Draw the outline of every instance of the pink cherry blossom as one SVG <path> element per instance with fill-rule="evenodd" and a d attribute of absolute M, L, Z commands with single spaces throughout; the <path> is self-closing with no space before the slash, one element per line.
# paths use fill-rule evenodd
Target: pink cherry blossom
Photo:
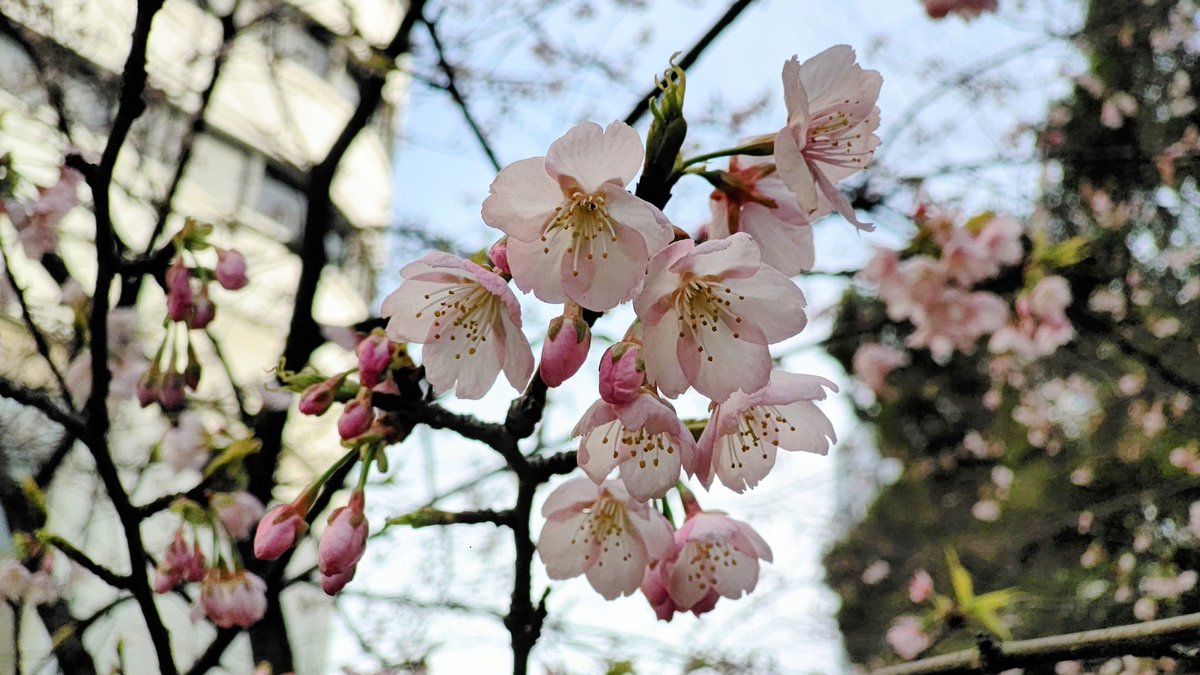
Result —
<path fill-rule="evenodd" d="M 318 567 L 323 578 L 331 578 L 338 581 L 340 585 L 332 583 L 324 590 L 329 594 L 335 593 L 353 577 L 357 564 L 364 554 L 369 530 L 369 524 L 363 512 L 364 506 L 364 493 L 360 490 L 355 490 L 351 495 L 348 505 L 334 510 L 328 520 L 328 526 L 321 536 L 318 545 Z M 335 591 L 328 590 L 335 587 Z"/>
<path fill-rule="evenodd" d="M 267 611 L 266 583 L 258 576 L 245 570 L 232 571 L 222 567 L 210 571 L 201 588 L 200 605 L 205 616 L 220 628 L 230 628 L 234 626 L 246 628 L 258 622 Z"/>
<path fill-rule="evenodd" d="M 590 348 L 591 332 L 587 323 L 580 317 L 577 305 L 573 310 L 569 309 L 561 316 L 554 318 L 549 325 L 546 338 L 543 344 L 539 370 L 542 380 L 550 387 L 558 387 L 577 372 L 586 358 Z"/>
<path fill-rule="evenodd" d="M 301 414 L 318 416 L 324 414 L 332 405 L 335 399 L 335 393 L 343 378 L 341 374 L 306 387 L 298 402 L 298 409 Z"/>
<path fill-rule="evenodd" d="M 294 546 L 299 537 L 303 536 L 309 528 L 304 518 L 307 513 L 307 504 L 303 499 L 296 503 L 278 505 L 269 510 L 259 521 L 254 538 L 254 556 L 262 560 L 274 560 Z"/>
<path fill-rule="evenodd" d="M 238 491 L 231 493 L 217 493 L 212 496 L 210 502 L 227 531 L 233 537 L 240 540 L 249 538 L 251 531 L 264 515 L 264 507 L 261 501 L 246 491 Z"/>
<path fill-rule="evenodd" d="M 711 484 L 713 472 L 726 487 L 739 493 L 758 484 L 774 465 L 778 449 L 826 454 L 830 443 L 837 440 L 832 424 L 814 402 L 825 398 L 825 390 L 838 391 L 835 384 L 821 377 L 774 371 L 767 386 L 748 394 L 742 391 L 735 392 L 725 401 L 716 405 L 698 443 L 698 448 L 708 467 L 701 477 L 706 486 Z"/>
<path fill-rule="evenodd" d="M 814 261 L 814 248 L 811 221 L 828 214 L 828 208 L 809 215 L 798 203 L 795 194 L 789 190 L 768 157 L 730 157 L 729 170 L 721 175 L 726 187 L 714 190 L 710 198 L 712 220 L 707 229 L 709 239 L 721 239 L 741 231 L 749 234 L 760 246 L 763 262 L 791 277 L 812 268 Z"/>
<path fill-rule="evenodd" d="M 989 343 L 989 350 L 994 353 L 1013 353 L 1027 360 L 1033 360 L 1053 353 L 1075 337 L 1075 329 L 1064 312 L 1073 299 L 1068 282 L 1063 277 L 1055 275 L 1041 279 L 1032 290 L 1019 296 L 1017 300 L 1017 320 L 996 331 Z"/>
<path fill-rule="evenodd" d="M 927 347 L 936 359 L 943 360 L 956 350 L 967 354 L 972 353 L 979 338 L 997 331 L 1006 323 L 1008 315 L 1008 306 L 1001 297 L 985 291 L 969 292 L 947 287 L 939 296 L 937 302 L 924 306 L 919 313 L 910 317 L 917 329 L 905 341 L 909 347 Z"/>
<path fill-rule="evenodd" d="M 604 311 L 632 298 L 642 278 L 648 258 L 672 240 L 673 228 L 658 209 L 623 190 L 641 167 L 644 151 L 636 130 L 621 122 L 614 122 L 604 129 L 593 123 L 578 124 L 551 145 L 546 156 L 527 159 L 508 165 L 494 180 L 482 210 L 484 222 L 507 233 L 507 262 L 518 287 L 549 303 L 575 302 L 588 309 Z"/>
<path fill-rule="evenodd" d="M 182 530 L 177 530 L 156 570 L 154 588 L 157 593 L 166 593 L 184 581 L 201 581 L 207 576 L 205 557 L 196 544 L 189 546 L 184 538 Z"/>
<path fill-rule="evenodd" d="M 247 267 L 245 258 L 239 251 L 231 249 L 218 249 L 218 262 L 214 270 L 214 275 L 219 284 L 227 290 L 233 291 L 238 290 L 246 286 L 248 282 L 246 271 Z"/>
<path fill-rule="evenodd" d="M 391 364 L 394 343 L 381 333 L 373 333 L 359 342 L 355 350 L 358 361 L 360 384 L 364 387 L 373 387 L 379 383 Z"/>
<path fill-rule="evenodd" d="M 59 180 L 51 187 L 39 188 L 37 197 L 31 201 L 9 200 L 0 203 L 0 213 L 7 213 L 16 230 L 26 256 L 35 260 L 41 259 L 45 254 L 58 251 L 58 237 L 57 226 L 64 216 L 79 203 L 78 187 L 83 181 L 83 176 L 76 170 L 63 166 L 60 171 Z"/>
<path fill-rule="evenodd" d="M 753 528 L 720 512 L 693 511 L 674 537 L 674 548 L 656 567 L 678 611 L 693 611 L 698 614 L 711 608 L 720 597 L 736 599 L 756 588 L 759 572 L 759 560 L 772 561 L 772 553 L 770 547 Z"/>
<path fill-rule="evenodd" d="M 934 591 L 934 583 L 932 578 L 926 570 L 922 569 L 918 569 L 915 573 L 909 584 L 908 591 L 910 601 L 916 604 L 920 604 L 932 598 Z"/>
<path fill-rule="evenodd" d="M 424 344 L 423 357 L 427 380 L 439 394 L 454 388 L 459 398 L 478 399 L 490 389 L 501 368 L 514 388 L 523 389 L 533 370 L 532 350 L 521 330 L 520 305 L 502 277 L 471 262 L 446 253 L 434 252 L 403 268 L 401 274 L 405 281 L 382 302 L 382 314 L 389 319 L 386 331 L 393 340 Z"/>
<path fill-rule="evenodd" d="M 0 561 L 0 597 L 12 602 L 18 602 L 22 600 L 31 582 L 32 574 L 18 560 L 9 559 Z"/>
<path fill-rule="evenodd" d="M 193 296 L 191 284 L 190 271 L 181 256 L 176 258 L 167 271 L 165 277 L 167 292 L 167 312 L 168 318 L 174 321 L 183 321 L 187 319 L 191 311 Z"/>
<path fill-rule="evenodd" d="M 894 370 L 905 365 L 910 361 L 907 353 L 890 346 L 876 343 L 868 343 L 860 346 L 855 353 L 852 359 L 852 368 L 855 376 L 877 395 L 881 394 L 887 390 L 886 379 L 887 375 Z"/>
<path fill-rule="evenodd" d="M 794 55 L 783 67 L 783 83 L 788 116 L 787 125 L 775 136 L 774 155 L 780 178 L 796 196 L 800 205 L 809 213 L 817 213 L 828 205 L 861 230 L 872 230 L 874 226 L 859 221 L 847 197 L 838 191 L 835 184 L 863 169 L 870 160 L 880 140 L 874 133 L 881 120 L 876 102 L 883 80 L 877 71 L 862 69 L 855 61 L 855 52 L 847 45 L 836 45 L 801 63 Z"/>
<path fill-rule="evenodd" d="M 895 620 L 889 628 L 886 634 L 885 639 L 895 652 L 904 660 L 914 659 L 931 646 L 932 641 L 924 629 L 922 620 L 918 616 L 904 615 Z"/>
<path fill-rule="evenodd" d="M 511 276 L 511 269 L 508 263 L 508 237 L 504 236 L 492 245 L 489 251 L 489 258 L 496 270 L 505 275 Z"/>
<path fill-rule="evenodd" d="M 585 574 L 593 588 L 608 600 L 633 593 L 640 587 L 648 564 L 666 555 L 671 547 L 671 526 L 662 515 L 645 503 L 633 500 L 619 480 L 610 480 L 596 486 L 590 479 L 581 477 L 564 482 L 547 499 L 541 511 L 547 520 L 539 538 L 538 551 L 551 579 L 566 579 Z"/>
<path fill-rule="evenodd" d="M 599 392 L 602 400 L 615 405 L 629 403 L 638 397 L 645 378 L 645 365 L 641 356 L 641 344 L 637 342 L 623 341 L 613 345 L 602 355 L 599 370 Z"/>
<path fill-rule="evenodd" d="M 720 402 L 739 389 L 752 392 L 766 385 L 772 368 L 768 345 L 798 334 L 806 324 L 804 296 L 797 286 L 779 271 L 762 263 L 759 248 L 746 232 L 696 245 L 690 239 L 671 244 L 652 258 L 644 287 L 633 306 L 643 323 L 643 352 L 648 378 L 670 397 L 681 395 L 690 385 L 712 400 Z"/>
<path fill-rule="evenodd" d="M 679 479 L 681 468 L 692 476 L 701 468 L 695 441 L 691 433 L 669 405 L 653 394 L 645 391 L 627 404 L 614 405 L 602 400 L 594 403 L 584 414 L 571 435 L 582 437 L 577 455 L 579 465 L 596 484 L 602 484 L 614 467 L 618 467 L 623 485 L 634 499 L 641 501 L 662 498 Z"/>
<path fill-rule="evenodd" d="M 998 7 L 998 0 L 923 0 L 927 14 L 934 19 L 941 19 L 952 13 L 966 19 L 974 18 L 986 12 L 995 12 Z"/>

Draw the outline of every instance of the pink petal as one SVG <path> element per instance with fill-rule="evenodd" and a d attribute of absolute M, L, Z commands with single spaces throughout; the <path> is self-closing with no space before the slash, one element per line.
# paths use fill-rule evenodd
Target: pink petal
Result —
<path fill-rule="evenodd" d="M 504 232 L 514 239 L 530 242 L 538 240 L 548 220 L 553 217 L 555 208 L 563 202 L 564 196 L 558 183 L 548 174 L 544 157 L 535 157 L 515 162 L 504 168 L 493 181 L 482 207 L 482 218 L 487 224 Z"/>
<path fill-rule="evenodd" d="M 543 302 L 554 304 L 566 303 L 569 299 L 562 285 L 562 260 L 570 241 L 569 233 L 564 236 L 560 230 L 549 236 L 545 243 L 539 240 L 528 243 L 513 239 L 509 239 L 508 252 L 508 261 L 517 287 L 527 293 L 531 291 Z"/>
<path fill-rule="evenodd" d="M 795 194 L 799 205 L 811 214 L 820 207 L 816 183 L 803 152 L 803 147 L 792 128 L 786 127 L 775 136 L 774 153 L 779 176 L 787 186 Z"/>
<path fill-rule="evenodd" d="M 596 485 L 586 478 L 578 477 L 566 481 L 557 487 L 548 497 L 541 510 L 543 516 L 549 518 L 557 513 L 581 509 L 586 505 L 595 502 L 600 496 L 600 492 Z"/>
<path fill-rule="evenodd" d="M 587 530 L 586 523 L 592 516 L 588 512 L 565 513 L 563 517 L 552 517 L 544 524 L 538 543 L 538 552 L 546 567 L 547 575 L 552 579 L 567 579 L 583 574 L 592 563 L 600 547 L 598 541 L 586 535 Z"/>
<path fill-rule="evenodd" d="M 677 313 L 669 312 L 656 325 L 644 325 L 643 336 L 644 343 L 643 353 L 647 376 L 650 382 L 658 387 L 666 396 L 674 398 L 682 394 L 689 386 L 687 378 L 680 366 L 676 351 L 679 344 L 683 344 L 679 338 L 680 322 Z M 693 351 L 697 347 L 693 342 L 687 342 Z"/>
<path fill-rule="evenodd" d="M 604 241 L 607 250 L 602 254 L 595 254 L 591 260 L 584 256 L 563 255 L 561 277 L 565 292 L 573 301 L 586 308 L 597 311 L 606 311 L 632 298 L 644 276 L 648 255 L 643 238 L 628 228 L 617 228 L 617 242 Z M 594 252 L 602 249 L 593 248 Z"/>
<path fill-rule="evenodd" d="M 639 590 L 648 561 L 645 546 L 634 528 L 619 528 L 604 537 L 595 556 L 595 562 L 587 570 L 586 575 L 593 588 L 605 598 L 611 600 L 623 595 L 629 595 Z"/>

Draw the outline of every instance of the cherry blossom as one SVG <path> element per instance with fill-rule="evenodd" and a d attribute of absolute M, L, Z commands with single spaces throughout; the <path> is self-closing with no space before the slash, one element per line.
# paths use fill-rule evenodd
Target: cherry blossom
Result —
<path fill-rule="evenodd" d="M 989 351 L 999 354 L 1011 352 L 1027 360 L 1032 360 L 1051 354 L 1061 346 L 1071 341 L 1075 335 L 1074 327 L 1064 312 L 1072 300 L 1071 288 L 1063 277 L 1055 275 L 1043 278 L 1030 291 L 1019 296 L 1017 300 L 1017 321 L 996 331 L 989 343 Z"/>
<path fill-rule="evenodd" d="M 701 477 L 706 486 L 710 484 L 714 473 L 726 487 L 739 493 L 758 484 L 774 465 L 778 449 L 826 454 L 830 443 L 837 440 L 832 424 L 812 401 L 825 399 L 825 390 L 838 391 L 835 384 L 821 377 L 774 371 L 766 386 L 752 393 L 736 392 L 723 402 L 715 405 L 698 443 L 699 452 L 709 465 Z"/>
<path fill-rule="evenodd" d="M 885 381 L 888 374 L 897 368 L 904 366 L 910 361 L 907 353 L 890 346 L 876 343 L 868 343 L 860 346 L 856 351 L 852 359 L 852 367 L 855 377 L 861 381 L 877 395 L 883 394 L 888 387 Z"/>
<path fill-rule="evenodd" d="M 721 239 L 741 231 L 749 234 L 760 246 L 763 262 L 790 276 L 812 269 L 814 261 L 814 244 L 810 221 L 828 214 L 828 208 L 809 215 L 798 203 L 795 194 L 789 190 L 768 157 L 730 157 L 729 170 L 720 174 L 721 187 L 713 191 L 710 200 L 712 219 L 707 229 L 709 239 Z"/>
<path fill-rule="evenodd" d="M 895 620 L 889 628 L 885 637 L 886 641 L 901 658 L 907 660 L 914 659 L 931 646 L 932 640 L 924 629 L 922 620 L 918 616 L 904 615 Z"/>
<path fill-rule="evenodd" d="M 406 280 L 382 302 L 382 314 L 390 319 L 385 330 L 393 340 L 425 344 L 423 354 L 426 377 L 436 392 L 443 393 L 453 387 L 459 398 L 474 399 L 482 397 L 491 387 L 502 368 L 512 387 L 522 390 L 533 369 L 532 351 L 521 329 L 520 305 L 501 277 L 471 262 L 446 253 L 434 252 L 402 269 L 401 276 Z"/>
<path fill-rule="evenodd" d="M 210 502 L 228 533 L 233 537 L 240 540 L 248 538 L 252 530 L 264 515 L 264 507 L 261 501 L 246 491 L 238 491 L 231 493 L 217 493 L 212 496 Z"/>
<path fill-rule="evenodd" d="M 244 256 L 239 251 L 231 249 L 218 249 L 218 262 L 214 270 L 214 275 L 219 284 L 227 290 L 234 291 L 245 287 L 248 282 L 246 274 L 247 265 Z"/>
<path fill-rule="evenodd" d="M 644 151 L 636 131 L 622 122 L 614 122 L 605 129 L 594 123 L 578 124 L 551 145 L 546 156 L 522 160 L 507 166 L 494 180 L 481 212 L 485 223 L 508 234 L 506 261 L 519 288 L 549 303 L 575 302 L 589 310 L 604 311 L 632 298 L 642 278 L 648 258 L 672 240 L 673 228 L 658 209 L 623 190 L 641 167 Z"/>
<path fill-rule="evenodd" d="M 246 628 L 261 620 L 267 609 L 266 584 L 260 577 L 243 569 L 234 571 L 221 567 L 210 570 L 201 587 L 200 607 L 207 618 L 220 628 L 229 628 L 236 626 Z"/>
<path fill-rule="evenodd" d="M 177 471 L 189 469 L 198 471 L 207 463 L 210 454 L 211 436 L 206 428 L 200 415 L 191 411 L 185 411 L 178 416 L 176 425 L 166 432 L 159 447 L 159 458 Z"/>
<path fill-rule="evenodd" d="M 722 401 L 739 389 L 753 392 L 767 383 L 772 365 L 768 345 L 798 334 L 806 324 L 804 295 L 784 274 L 762 263 L 759 248 L 747 233 L 696 245 L 689 239 L 672 244 L 652 258 L 643 290 L 635 301 L 634 308 L 643 322 L 643 353 L 648 378 L 669 397 L 679 396 L 691 386 L 714 401 Z"/>
<path fill-rule="evenodd" d="M 576 478 L 563 483 L 547 499 L 541 511 L 547 520 L 538 541 L 538 552 L 546 567 L 548 576 L 553 579 L 565 579 L 585 574 L 594 589 L 608 600 L 633 593 L 640 587 L 648 563 L 666 556 L 671 547 L 671 527 L 664 517 L 645 503 L 633 500 L 619 480 L 610 480 L 596 486 L 589 478 Z"/>
<path fill-rule="evenodd" d="M 698 614 L 711 608 L 720 597 L 736 599 L 753 590 L 757 584 L 760 559 L 770 562 L 772 557 L 771 549 L 758 533 L 746 523 L 733 519 L 720 512 L 708 512 L 689 509 L 690 513 L 684 525 L 675 533 L 673 551 L 654 567 L 678 611 L 692 611 Z"/>
<path fill-rule="evenodd" d="M 933 597 L 934 589 L 934 583 L 930 574 L 924 569 L 918 569 L 910 581 L 908 588 L 909 600 L 915 604 L 920 604 L 928 600 Z"/>
<path fill-rule="evenodd" d="M 196 544 L 189 546 L 184 538 L 182 530 L 177 530 L 156 570 L 154 588 L 157 593 L 166 593 L 184 581 L 194 582 L 203 580 L 208 575 L 204 555 Z"/>
<path fill-rule="evenodd" d="M 359 382 L 364 387 L 373 387 L 379 383 L 391 364 L 395 344 L 381 333 L 372 333 L 358 343 L 355 350 L 359 366 Z"/>
<path fill-rule="evenodd" d="M 677 482 L 682 468 L 690 475 L 695 474 L 700 466 L 696 445 L 691 433 L 668 404 L 653 394 L 643 390 L 634 400 L 626 404 L 614 405 L 602 400 L 595 402 L 584 414 L 571 435 L 582 437 L 577 456 L 580 467 L 597 484 L 602 484 L 614 467 L 618 467 L 623 485 L 634 499 L 641 501 L 663 497 Z"/>
<path fill-rule="evenodd" d="M 11 200 L 0 201 L 0 213 L 7 213 L 16 230 L 26 256 L 36 260 L 58 249 L 58 239 L 57 226 L 64 216 L 79 203 L 78 187 L 83 181 L 83 176 L 77 171 L 65 166 L 60 169 L 59 179 L 53 186 L 39 188 L 37 197 L 31 201 Z"/>
<path fill-rule="evenodd" d="M 857 64 L 854 50 L 846 45 L 836 45 L 801 63 L 795 55 L 785 64 L 783 70 L 784 95 L 788 113 L 787 125 L 775 136 L 774 155 L 780 178 L 796 196 L 800 205 L 812 215 L 830 206 L 861 230 L 872 230 L 874 226 L 859 221 L 848 198 L 837 190 L 835 184 L 865 168 L 880 140 L 874 133 L 880 122 L 880 113 L 876 103 L 883 80 L 877 71 L 863 69 Z"/>

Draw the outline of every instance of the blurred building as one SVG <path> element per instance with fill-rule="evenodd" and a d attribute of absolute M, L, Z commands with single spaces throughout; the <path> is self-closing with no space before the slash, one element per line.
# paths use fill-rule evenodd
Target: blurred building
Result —
<path fill-rule="evenodd" d="M 358 103 L 353 70 L 392 36 L 403 12 L 402 0 L 225 0 L 168 0 L 154 21 L 149 46 L 147 112 L 136 122 L 118 162 L 112 195 L 117 232 L 136 251 L 148 247 L 162 197 L 167 193 L 198 109 L 205 111 L 171 205 L 168 235 L 190 217 L 217 225 L 218 239 L 246 253 L 252 282 L 245 290 L 218 297 L 219 315 L 211 328 L 229 361 L 230 372 L 252 410 L 263 404 L 259 388 L 282 349 L 301 263 L 296 254 L 305 218 L 307 169 L 321 160 Z M 72 146 L 90 158 L 100 157 L 115 110 L 136 7 L 136 0 L 0 0 L 0 154 L 10 154 L 16 173 L 40 185 L 53 184 L 65 150 Z M 331 190 L 338 217 L 326 242 L 330 263 L 316 297 L 316 319 L 324 324 L 347 324 L 366 318 L 390 209 L 390 159 L 394 113 L 405 86 L 390 82 L 387 105 L 350 147 Z M 84 453 L 74 452 L 50 489 L 51 528 L 101 560 L 125 568 L 119 528 Z M 127 602 L 88 630 L 84 640 L 102 672 L 117 663 L 118 644 L 123 645 L 126 672 L 150 672 L 136 655 L 152 653 L 137 608 Z M 58 303 L 62 291 L 41 266 L 20 256 L 11 224 L 0 215 L 0 231 L 14 271 L 28 289 L 36 320 L 67 350 L 71 311 Z M 0 470 L 20 479 L 51 451 L 40 417 L 0 399 Z M 0 376 L 36 384 L 49 381 L 17 314 L 0 314 Z M 162 417 L 132 408 L 114 416 L 114 436 L 130 442 L 113 449 L 121 466 L 141 466 L 164 429 Z M 91 213 L 79 208 L 62 223 L 61 256 L 85 289 L 91 287 L 94 267 Z M 166 597 L 162 604 L 180 664 L 188 664 L 215 633 L 209 624 L 189 622 L 184 602 Z M 316 672 L 325 661 L 328 626 L 307 616 L 302 626 L 312 634 L 292 634 L 299 672 Z M 21 628 L 24 672 L 44 672 L 50 639 L 35 613 L 27 613 Z M 162 337 L 163 294 L 151 284 L 142 293 L 137 306 L 144 341 L 151 352 Z M 135 502 L 194 484 L 197 477 L 150 469 L 133 491 Z M 105 606 L 114 596 L 111 590 L 84 572 L 71 584 L 72 604 L 84 611 Z M 229 381 L 210 367 L 198 393 L 215 407 L 228 406 Z M 13 672 L 12 613 L 0 603 L 0 672 Z M 326 600 L 300 592 L 284 597 L 290 612 L 329 613 Z M 170 524 L 144 527 L 151 552 L 161 551 L 170 536 Z M 244 637 L 224 663 L 234 673 L 250 664 Z M 71 138 L 63 135 L 51 100 L 60 93 Z M 321 458 L 322 444 L 292 434 L 291 442 Z M 207 92 L 218 53 L 225 59 L 211 92 Z M 0 516 L 0 555 L 8 548 L 8 529 Z M 229 41 L 220 16 L 231 16 L 237 34 Z"/>

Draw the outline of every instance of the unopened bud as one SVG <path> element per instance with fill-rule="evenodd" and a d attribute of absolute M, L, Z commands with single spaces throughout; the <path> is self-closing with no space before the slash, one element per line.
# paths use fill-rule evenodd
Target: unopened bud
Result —
<path fill-rule="evenodd" d="M 360 342 L 356 348 L 356 353 L 359 363 L 359 378 L 361 386 L 371 388 L 378 384 L 391 364 L 394 343 L 381 333 L 374 332 Z"/>
<path fill-rule="evenodd" d="M 628 403 L 636 399 L 645 377 L 640 344 L 633 342 L 622 341 L 609 348 L 601 358 L 599 370 L 599 392 L 602 399 L 610 404 L 617 405 Z"/>
<path fill-rule="evenodd" d="M 174 321 L 185 321 L 192 310 L 192 302 L 193 296 L 190 281 L 190 273 L 183 260 L 180 256 L 167 270 L 166 275 L 167 299 L 167 313 L 169 318 Z"/>
<path fill-rule="evenodd" d="M 505 236 L 493 244 L 489 252 L 489 256 L 495 268 L 507 276 L 511 276 L 511 270 L 509 266 L 507 255 L 508 241 L 507 236 Z"/>
<path fill-rule="evenodd" d="M 304 391 L 298 403 L 299 410 L 302 414 L 318 416 L 324 414 L 334 402 L 335 392 L 343 377 L 339 375 L 309 386 Z"/>
<path fill-rule="evenodd" d="M 184 375 L 172 369 L 165 374 L 161 382 L 157 399 L 163 410 L 170 412 L 182 409 L 185 398 L 185 389 L 187 382 Z"/>
<path fill-rule="evenodd" d="M 341 416 L 338 421 L 338 429 L 340 437 L 344 440 L 349 440 L 357 438 L 365 434 L 370 430 L 375 417 L 375 412 L 370 400 L 370 389 L 361 389 L 359 395 L 346 405 Z"/>
<path fill-rule="evenodd" d="M 233 291 L 238 290 L 246 286 L 248 282 L 246 274 L 246 262 L 244 257 L 240 252 L 230 249 L 218 249 L 218 264 L 214 270 L 214 274 L 219 284 L 227 290 Z"/>
<path fill-rule="evenodd" d="M 557 387 L 576 373 L 586 359 L 590 346 L 590 328 L 583 319 L 565 315 L 553 318 L 550 324 L 546 339 L 543 344 L 539 369 L 543 380 L 549 387 Z"/>
<path fill-rule="evenodd" d="M 270 509 L 259 522 L 254 539 L 254 556 L 262 560 L 274 560 L 295 545 L 297 540 L 307 531 L 308 525 L 296 504 L 281 504 Z"/>
<path fill-rule="evenodd" d="M 328 526 L 322 534 L 318 546 L 318 567 L 322 575 L 341 585 L 331 584 L 333 590 L 326 589 L 326 593 L 335 593 L 353 577 L 355 567 L 364 554 L 369 530 L 369 525 L 363 511 L 365 499 L 362 490 L 355 490 L 351 495 L 348 506 L 337 508 L 329 517 Z"/>
<path fill-rule="evenodd" d="M 194 297 L 187 320 L 189 328 L 201 330 L 207 327 L 215 317 L 216 311 L 216 304 L 209 298 L 207 285 L 198 296 Z"/>

